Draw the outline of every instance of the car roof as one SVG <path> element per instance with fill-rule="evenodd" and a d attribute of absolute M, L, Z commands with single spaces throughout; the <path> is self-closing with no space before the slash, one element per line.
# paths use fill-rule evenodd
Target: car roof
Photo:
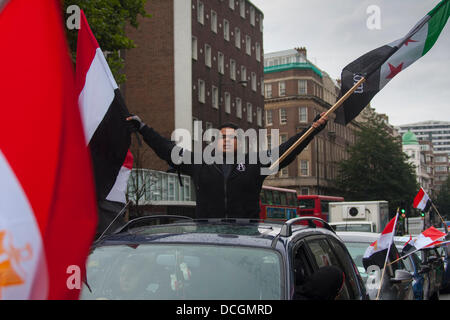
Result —
<path fill-rule="evenodd" d="M 373 222 L 369 221 L 350 221 L 348 222 L 331 222 L 328 224 L 333 225 L 344 225 L 349 224 L 347 225 L 354 224 L 373 224 Z"/>
<path fill-rule="evenodd" d="M 98 245 L 128 244 L 161 243 L 185 243 L 239 245 L 244 246 L 272 247 L 274 239 L 280 236 L 284 222 L 251 222 L 245 223 L 214 221 L 201 221 L 187 220 L 182 222 L 178 222 L 160 225 L 149 225 L 132 228 L 110 235 L 106 236 L 95 244 Z M 333 234 L 335 233 L 320 227 L 314 228 L 303 225 L 292 225 L 292 234 L 284 238 L 287 242 L 288 239 L 301 233 L 326 233 Z"/>
<path fill-rule="evenodd" d="M 352 242 L 367 243 L 371 243 L 375 241 L 379 238 L 380 234 L 379 233 L 367 232 L 354 232 L 350 231 L 340 232 L 338 230 L 337 235 L 345 242 Z"/>

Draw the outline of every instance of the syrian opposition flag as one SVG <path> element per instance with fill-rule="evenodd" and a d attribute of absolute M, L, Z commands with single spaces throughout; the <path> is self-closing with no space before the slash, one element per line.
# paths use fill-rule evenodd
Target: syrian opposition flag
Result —
<path fill-rule="evenodd" d="M 97 200 L 107 200 L 125 203 L 125 195 L 127 182 L 132 167 L 133 159 L 129 149 L 131 142 L 131 135 L 125 120 L 129 113 L 102 51 L 99 46 L 88 24 L 83 11 L 81 13 L 80 29 L 78 33 L 76 71 L 76 85 L 78 100 L 82 116 L 86 139 L 92 157 L 96 187 Z"/>
<path fill-rule="evenodd" d="M 78 299 L 80 291 L 80 281 L 90 246 L 94 238 L 97 216 L 91 161 L 85 143 L 85 138 L 75 93 L 74 72 L 65 36 L 61 6 L 58 0 L 12 0 L 0 3 L 0 39 L 4 45 L 0 51 L 1 74 L 0 83 L 1 92 L 0 143 L 0 299 Z"/>
<path fill-rule="evenodd" d="M 421 187 L 418 193 L 415 197 L 413 201 L 413 208 L 415 208 L 419 209 L 424 212 L 430 211 L 429 210 L 430 208 L 432 203 L 429 197 L 425 191 L 423 189 Z"/>
<path fill-rule="evenodd" d="M 394 242 L 393 241 L 395 234 L 395 230 L 398 217 L 398 212 L 395 217 L 391 219 L 382 232 L 377 240 L 374 242 L 367 248 L 363 257 L 363 264 L 366 269 L 371 265 L 376 265 L 383 269 L 388 256 L 391 249 L 395 250 Z"/>
<path fill-rule="evenodd" d="M 347 124 L 359 114 L 369 103 L 376 94 L 392 79 L 399 73 L 428 52 L 436 41 L 447 21 L 450 14 L 450 0 L 443 0 L 421 20 L 420 20 L 408 34 L 402 38 L 389 44 L 383 46 L 369 52 L 352 62 L 343 69 L 341 76 L 341 96 L 345 94 L 355 84 L 364 76 L 366 80 L 343 104 L 336 112 L 336 122 L 343 124 Z"/>

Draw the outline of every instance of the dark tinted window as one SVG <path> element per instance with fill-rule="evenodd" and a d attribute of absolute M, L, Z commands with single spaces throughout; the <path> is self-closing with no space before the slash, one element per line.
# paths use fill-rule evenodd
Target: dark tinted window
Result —
<path fill-rule="evenodd" d="M 287 205 L 287 202 L 286 193 L 282 192 L 280 192 L 280 204 L 283 205 Z"/>
<path fill-rule="evenodd" d="M 314 209 L 315 206 L 314 199 L 302 199 L 298 201 L 300 209 Z"/>
<path fill-rule="evenodd" d="M 266 203 L 270 205 L 274 204 L 273 203 L 273 195 L 272 190 L 265 190 L 265 195 Z"/>
<path fill-rule="evenodd" d="M 278 205 L 280 204 L 280 195 L 279 191 L 274 190 L 273 193 L 273 204 Z"/>
<path fill-rule="evenodd" d="M 260 194 L 260 199 L 262 204 L 266 204 L 266 199 L 264 190 L 262 190 Z"/>

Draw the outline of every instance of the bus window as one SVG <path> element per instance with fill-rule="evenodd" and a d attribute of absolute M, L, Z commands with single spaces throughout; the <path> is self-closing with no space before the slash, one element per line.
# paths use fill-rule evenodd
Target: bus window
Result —
<path fill-rule="evenodd" d="M 329 202 L 332 202 L 327 200 L 322 200 L 320 201 L 321 205 L 321 209 L 322 213 L 327 212 L 328 214 L 329 210 Z"/>
<path fill-rule="evenodd" d="M 270 205 L 274 204 L 273 203 L 273 195 L 271 190 L 265 190 L 265 195 L 266 203 Z"/>
<path fill-rule="evenodd" d="M 273 192 L 273 204 L 278 205 L 280 205 L 280 195 L 279 191 L 275 190 Z"/>
<path fill-rule="evenodd" d="M 299 201 L 299 207 L 302 209 L 314 209 L 315 207 L 314 199 L 302 199 L 300 200 Z"/>
<path fill-rule="evenodd" d="M 260 195 L 260 199 L 262 204 L 266 204 L 266 199 L 264 190 L 261 190 Z"/>
<path fill-rule="evenodd" d="M 287 205 L 287 200 L 286 193 L 282 192 L 280 192 L 280 204 L 283 205 Z"/>
<path fill-rule="evenodd" d="M 298 205 L 296 203 L 296 197 L 294 193 L 287 193 L 287 199 L 288 205 L 294 206 Z"/>

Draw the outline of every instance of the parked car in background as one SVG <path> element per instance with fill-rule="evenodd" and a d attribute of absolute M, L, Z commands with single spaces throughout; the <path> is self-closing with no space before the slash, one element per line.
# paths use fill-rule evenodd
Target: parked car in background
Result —
<path fill-rule="evenodd" d="M 333 222 L 329 224 L 333 227 L 334 231 L 347 231 L 366 232 L 376 232 L 376 228 L 375 223 L 369 221 L 365 222 L 364 221 L 361 221 L 357 222 Z"/>
<path fill-rule="evenodd" d="M 87 262 L 87 282 L 82 290 L 81 299 L 122 299 L 237 300 L 259 300 L 296 299 L 304 286 L 314 273 L 329 269 L 323 267 L 332 266 L 339 268 L 344 274 L 344 282 L 339 284 L 340 291 L 335 299 L 368 299 L 365 287 L 357 268 L 343 243 L 328 224 L 317 218 L 297 218 L 282 222 L 263 222 L 259 220 L 239 219 L 213 219 L 193 220 L 188 218 L 162 225 L 152 225 L 152 216 L 133 220 L 113 234 L 106 236 L 95 243 Z M 308 221 L 308 225 L 297 224 Z"/>
<path fill-rule="evenodd" d="M 441 256 L 443 260 L 444 264 L 444 274 L 442 283 L 441 288 L 441 292 L 446 293 L 450 291 L 450 266 L 449 262 L 450 258 L 450 243 L 448 243 L 438 248 L 437 249 Z"/>
<path fill-rule="evenodd" d="M 343 240 L 361 275 L 366 284 L 366 288 L 371 299 L 376 299 L 381 284 L 381 291 L 379 299 L 384 300 L 414 300 L 414 295 L 412 285 L 412 276 L 401 260 L 389 266 L 389 262 L 393 261 L 399 257 L 398 250 L 393 246 L 389 254 L 388 265 L 385 272 L 382 283 L 381 283 L 382 271 L 376 272 L 368 272 L 363 265 L 363 257 L 366 250 L 370 245 L 379 238 L 380 233 L 362 232 L 337 232 L 337 235 Z"/>

